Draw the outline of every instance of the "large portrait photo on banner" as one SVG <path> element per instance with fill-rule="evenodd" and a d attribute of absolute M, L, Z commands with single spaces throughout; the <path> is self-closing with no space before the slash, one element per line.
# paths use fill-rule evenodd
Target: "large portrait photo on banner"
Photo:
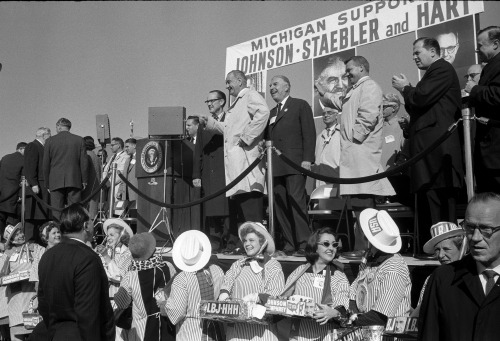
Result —
<path fill-rule="evenodd" d="M 347 50 L 341 52 L 320 57 L 313 60 L 313 85 L 316 80 L 332 93 L 343 92 L 347 89 L 347 78 L 344 77 L 345 73 L 345 66 L 344 61 L 355 55 L 355 48 Z M 324 103 L 321 102 L 321 99 L 316 89 L 314 89 L 313 106 L 314 117 L 321 117 L 323 113 Z"/>
<path fill-rule="evenodd" d="M 470 65 L 476 64 L 475 41 L 475 29 L 473 16 L 469 16 L 457 19 L 429 27 L 417 31 L 417 37 L 434 37 L 438 42 L 441 49 L 441 58 L 452 64 L 456 71 L 460 81 L 461 88 L 464 88 L 467 80 L 464 78 Z"/>

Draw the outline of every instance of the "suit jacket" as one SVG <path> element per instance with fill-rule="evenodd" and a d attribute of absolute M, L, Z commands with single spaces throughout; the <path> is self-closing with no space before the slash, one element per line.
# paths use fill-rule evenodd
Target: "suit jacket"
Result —
<path fill-rule="evenodd" d="M 263 137 L 269 117 L 269 110 L 265 100 L 257 91 L 247 88 L 243 88 L 240 92 L 227 112 L 225 122 L 220 122 L 215 120 L 211 117 L 208 118 L 207 129 L 217 132 L 224 135 L 224 156 L 226 184 L 228 184 L 234 180 L 256 160 L 260 155 L 258 145 Z M 253 191 L 265 192 L 265 174 L 264 161 L 262 160 L 246 177 L 232 188 L 225 193 L 228 198 L 233 195 L 247 193 Z M 246 146 L 240 147 L 237 142 L 241 139 L 246 143 Z"/>
<path fill-rule="evenodd" d="M 120 186 L 122 185 L 122 181 L 118 175 L 118 171 L 125 175 L 126 166 L 127 162 L 131 157 L 123 150 L 122 150 L 111 157 L 105 166 L 102 175 L 103 179 L 110 173 L 112 172 L 112 164 L 117 164 L 117 175 L 115 179 L 115 183 L 114 190 L 115 198 L 118 198 L 118 194 L 120 191 Z M 108 180 L 111 181 L 111 178 Z"/>
<path fill-rule="evenodd" d="M 483 69 L 481 75 L 478 85 L 473 87 L 470 93 L 470 102 L 475 108 L 475 115 L 481 117 L 485 117 L 496 120 L 500 120 L 500 53 L 493 57 Z M 475 159 L 481 159 L 485 167 L 491 169 L 500 169 L 500 127 L 492 125 L 485 125 L 477 123 L 476 128 Z"/>
<path fill-rule="evenodd" d="M 93 151 L 86 151 L 87 157 L 87 166 L 88 182 L 87 187 L 83 190 L 81 194 L 82 200 L 87 198 L 93 191 L 97 189 L 100 183 L 102 175 L 102 171 L 100 159 L 97 156 Z M 92 198 L 92 200 L 99 200 L 99 193 Z"/>
<path fill-rule="evenodd" d="M 43 171 L 43 167 L 44 145 L 38 140 L 36 139 L 28 144 L 25 149 L 24 158 L 24 170 L 23 172 L 30 187 L 38 186 L 39 190 L 38 197 L 43 199 L 47 204 L 49 201 L 49 194 L 45 185 Z M 50 218 L 48 210 L 37 203 L 30 193 L 33 193 L 27 190 L 25 218 L 29 219 L 46 220 Z"/>
<path fill-rule="evenodd" d="M 73 134 L 68 131 L 62 131 L 47 140 L 44 149 L 43 170 L 45 182 L 45 186 L 50 190 L 54 190 L 71 187 L 81 189 L 83 183 L 88 183 L 88 175 L 87 168 L 88 164 L 86 150 L 83 138 Z"/>
<path fill-rule="evenodd" d="M 197 133 L 197 142 L 195 146 L 193 164 L 193 179 L 201 179 L 203 194 L 205 196 L 212 194 L 226 186 L 224 171 L 224 141 L 223 136 L 200 126 Z M 225 216 L 229 215 L 228 203 L 227 199 L 223 194 L 204 203 L 204 216 Z M 221 117 L 220 122 L 224 122 L 225 112 Z"/>
<path fill-rule="evenodd" d="M 126 161 L 123 174 L 131 184 L 138 188 L 138 181 L 136 175 L 136 154 L 134 154 L 133 158 L 129 157 Z M 137 200 L 138 196 L 136 192 L 132 190 L 121 181 L 119 190 L 119 194 L 121 194 L 122 199 L 127 199 L 125 200 L 133 201 Z"/>
<path fill-rule="evenodd" d="M 443 341 L 447 340 L 462 341 L 482 340 L 486 341 L 498 339 L 498 318 L 500 314 L 500 288 L 498 281 L 486 298 L 479 277 L 474 259 L 470 255 L 459 261 L 446 265 L 439 266 L 431 276 L 425 291 L 420 312 L 418 340 L 433 341 Z"/>
<path fill-rule="evenodd" d="M 19 197 L 19 195 L 15 195 L 8 200 L 3 201 L 17 189 L 19 194 L 20 194 L 20 182 L 24 164 L 24 158 L 22 154 L 16 151 L 16 152 L 4 156 L 0 161 L 0 211 L 10 213 L 16 213 L 17 202 Z"/>
<path fill-rule="evenodd" d="M 304 161 L 314 162 L 315 154 L 316 133 L 312 109 L 305 100 L 288 97 L 278 116 L 277 114 L 277 107 L 273 108 L 271 112 L 266 135 L 266 139 L 272 140 L 274 146 L 295 163 L 299 165 Z M 273 154 L 273 176 L 282 176 L 292 174 L 300 174 L 300 172 L 285 164 L 277 155 Z M 273 117 L 276 117 L 274 123 L 270 124 Z"/>
<path fill-rule="evenodd" d="M 39 311 L 43 318 L 43 322 L 48 330 L 49 340 L 80 340 L 84 341 L 105 340 L 115 340 L 115 328 L 113 312 L 108 295 L 108 280 L 100 258 L 91 248 L 79 241 L 64 237 L 60 244 L 46 251 L 39 263 L 39 289 L 38 293 Z"/>
<path fill-rule="evenodd" d="M 405 107 L 410 116 L 409 136 L 410 152 L 412 157 L 419 153 L 441 136 L 461 114 L 461 96 L 459 79 L 452 65 L 442 59 L 438 59 L 429 67 L 420 81 L 415 87 L 409 86 L 404 87 L 403 95 L 405 102 Z M 463 177 L 462 154 L 458 131 L 452 135 L 427 156 L 412 166 L 410 171 L 411 187 L 413 192 L 419 191 L 422 187 L 435 189 L 444 188 L 461 187 L 463 183 Z"/>

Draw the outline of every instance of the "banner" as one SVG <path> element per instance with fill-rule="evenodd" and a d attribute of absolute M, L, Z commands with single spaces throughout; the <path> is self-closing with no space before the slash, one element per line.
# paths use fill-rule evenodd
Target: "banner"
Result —
<path fill-rule="evenodd" d="M 355 47 L 398 36 L 403 34 L 468 16 L 485 11 L 483 1 L 379 1 L 367 3 L 351 9 L 261 37 L 227 48 L 226 61 L 226 74 L 232 70 L 237 69 L 249 74 L 266 71 L 307 60 L 354 49 Z"/>

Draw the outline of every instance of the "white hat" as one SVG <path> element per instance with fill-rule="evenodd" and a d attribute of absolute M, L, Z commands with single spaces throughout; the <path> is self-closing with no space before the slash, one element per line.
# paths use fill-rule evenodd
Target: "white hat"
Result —
<path fill-rule="evenodd" d="M 202 269 L 208 262 L 211 256 L 212 249 L 211 244 L 207 236 L 203 232 L 196 230 L 190 230 L 181 234 L 176 240 L 173 246 L 172 253 L 172 257 L 175 265 L 182 271 L 193 272 Z"/>
<path fill-rule="evenodd" d="M 265 252 L 270 255 L 274 253 L 275 251 L 275 245 L 274 241 L 272 237 L 265 227 L 265 226 L 260 223 L 256 222 L 245 222 L 239 227 L 238 234 L 241 241 L 243 242 L 242 230 L 248 227 L 251 227 L 264 236 L 268 243 L 267 247 Z"/>
<path fill-rule="evenodd" d="M 108 228 L 113 226 L 110 225 L 117 225 L 123 227 L 125 231 L 129 234 L 131 238 L 134 234 L 130 226 L 123 220 L 119 218 L 111 218 L 104 221 L 103 226 L 103 230 L 106 235 L 108 235 Z"/>
<path fill-rule="evenodd" d="M 5 228 L 3 237 L 6 241 L 5 244 L 8 245 L 15 232 L 22 227 L 21 223 L 19 223 L 14 226 L 15 225 L 9 225 Z"/>
<path fill-rule="evenodd" d="M 424 252 L 430 254 L 434 254 L 434 249 L 437 244 L 443 240 L 453 237 L 458 236 L 465 236 L 465 231 L 459 227 L 455 224 L 450 222 L 439 222 L 431 227 L 431 234 L 432 238 L 427 242 L 425 244 L 423 248 Z"/>
<path fill-rule="evenodd" d="M 364 234 L 370 243 L 378 249 L 386 253 L 397 253 L 401 249 L 402 243 L 398 227 L 394 221 L 384 209 L 379 211 L 374 209 L 369 208 L 362 211 L 359 218 L 361 227 Z"/>

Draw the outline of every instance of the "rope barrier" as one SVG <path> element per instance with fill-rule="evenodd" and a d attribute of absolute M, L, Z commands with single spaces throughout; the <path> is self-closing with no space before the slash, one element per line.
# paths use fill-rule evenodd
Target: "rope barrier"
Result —
<path fill-rule="evenodd" d="M 1 200 L 0 199 L 0 203 L 6 202 L 7 201 L 12 198 L 19 193 L 19 189 L 17 189 L 12 193 L 10 194 L 6 197 Z"/>
<path fill-rule="evenodd" d="M 58 207 L 51 206 L 42 200 L 39 196 L 35 194 L 31 188 L 31 187 L 27 186 L 27 187 L 30 192 L 29 194 L 42 206 L 47 209 L 54 211 L 60 212 L 64 209 L 62 208 L 56 208 Z M 83 205 L 90 201 L 94 196 L 98 194 L 101 189 L 105 186 L 110 176 L 109 173 L 96 189 L 92 192 L 83 200 L 79 202 L 79 203 Z"/>
<path fill-rule="evenodd" d="M 285 156 L 282 152 L 275 148 L 273 149 L 281 159 L 287 164 L 293 168 L 307 176 L 311 177 L 315 179 L 329 183 L 350 184 L 363 183 L 377 180 L 397 174 L 406 169 L 420 160 L 432 151 L 453 134 L 456 129 L 458 124 L 462 119 L 459 119 L 448 128 L 446 132 L 433 143 L 418 154 L 413 157 L 402 164 L 384 172 L 368 176 L 355 178 L 336 178 L 318 174 L 301 167 Z"/>
<path fill-rule="evenodd" d="M 251 172 L 261 161 L 264 156 L 264 153 L 261 154 L 251 165 L 229 184 L 216 192 L 202 198 L 194 201 L 181 204 L 169 204 L 150 198 L 133 185 L 121 174 L 118 175 L 127 186 L 128 186 L 136 193 L 144 199 L 153 204 L 162 207 L 174 209 L 180 209 L 189 207 L 197 205 L 214 198 L 225 193 L 237 184 Z"/>

